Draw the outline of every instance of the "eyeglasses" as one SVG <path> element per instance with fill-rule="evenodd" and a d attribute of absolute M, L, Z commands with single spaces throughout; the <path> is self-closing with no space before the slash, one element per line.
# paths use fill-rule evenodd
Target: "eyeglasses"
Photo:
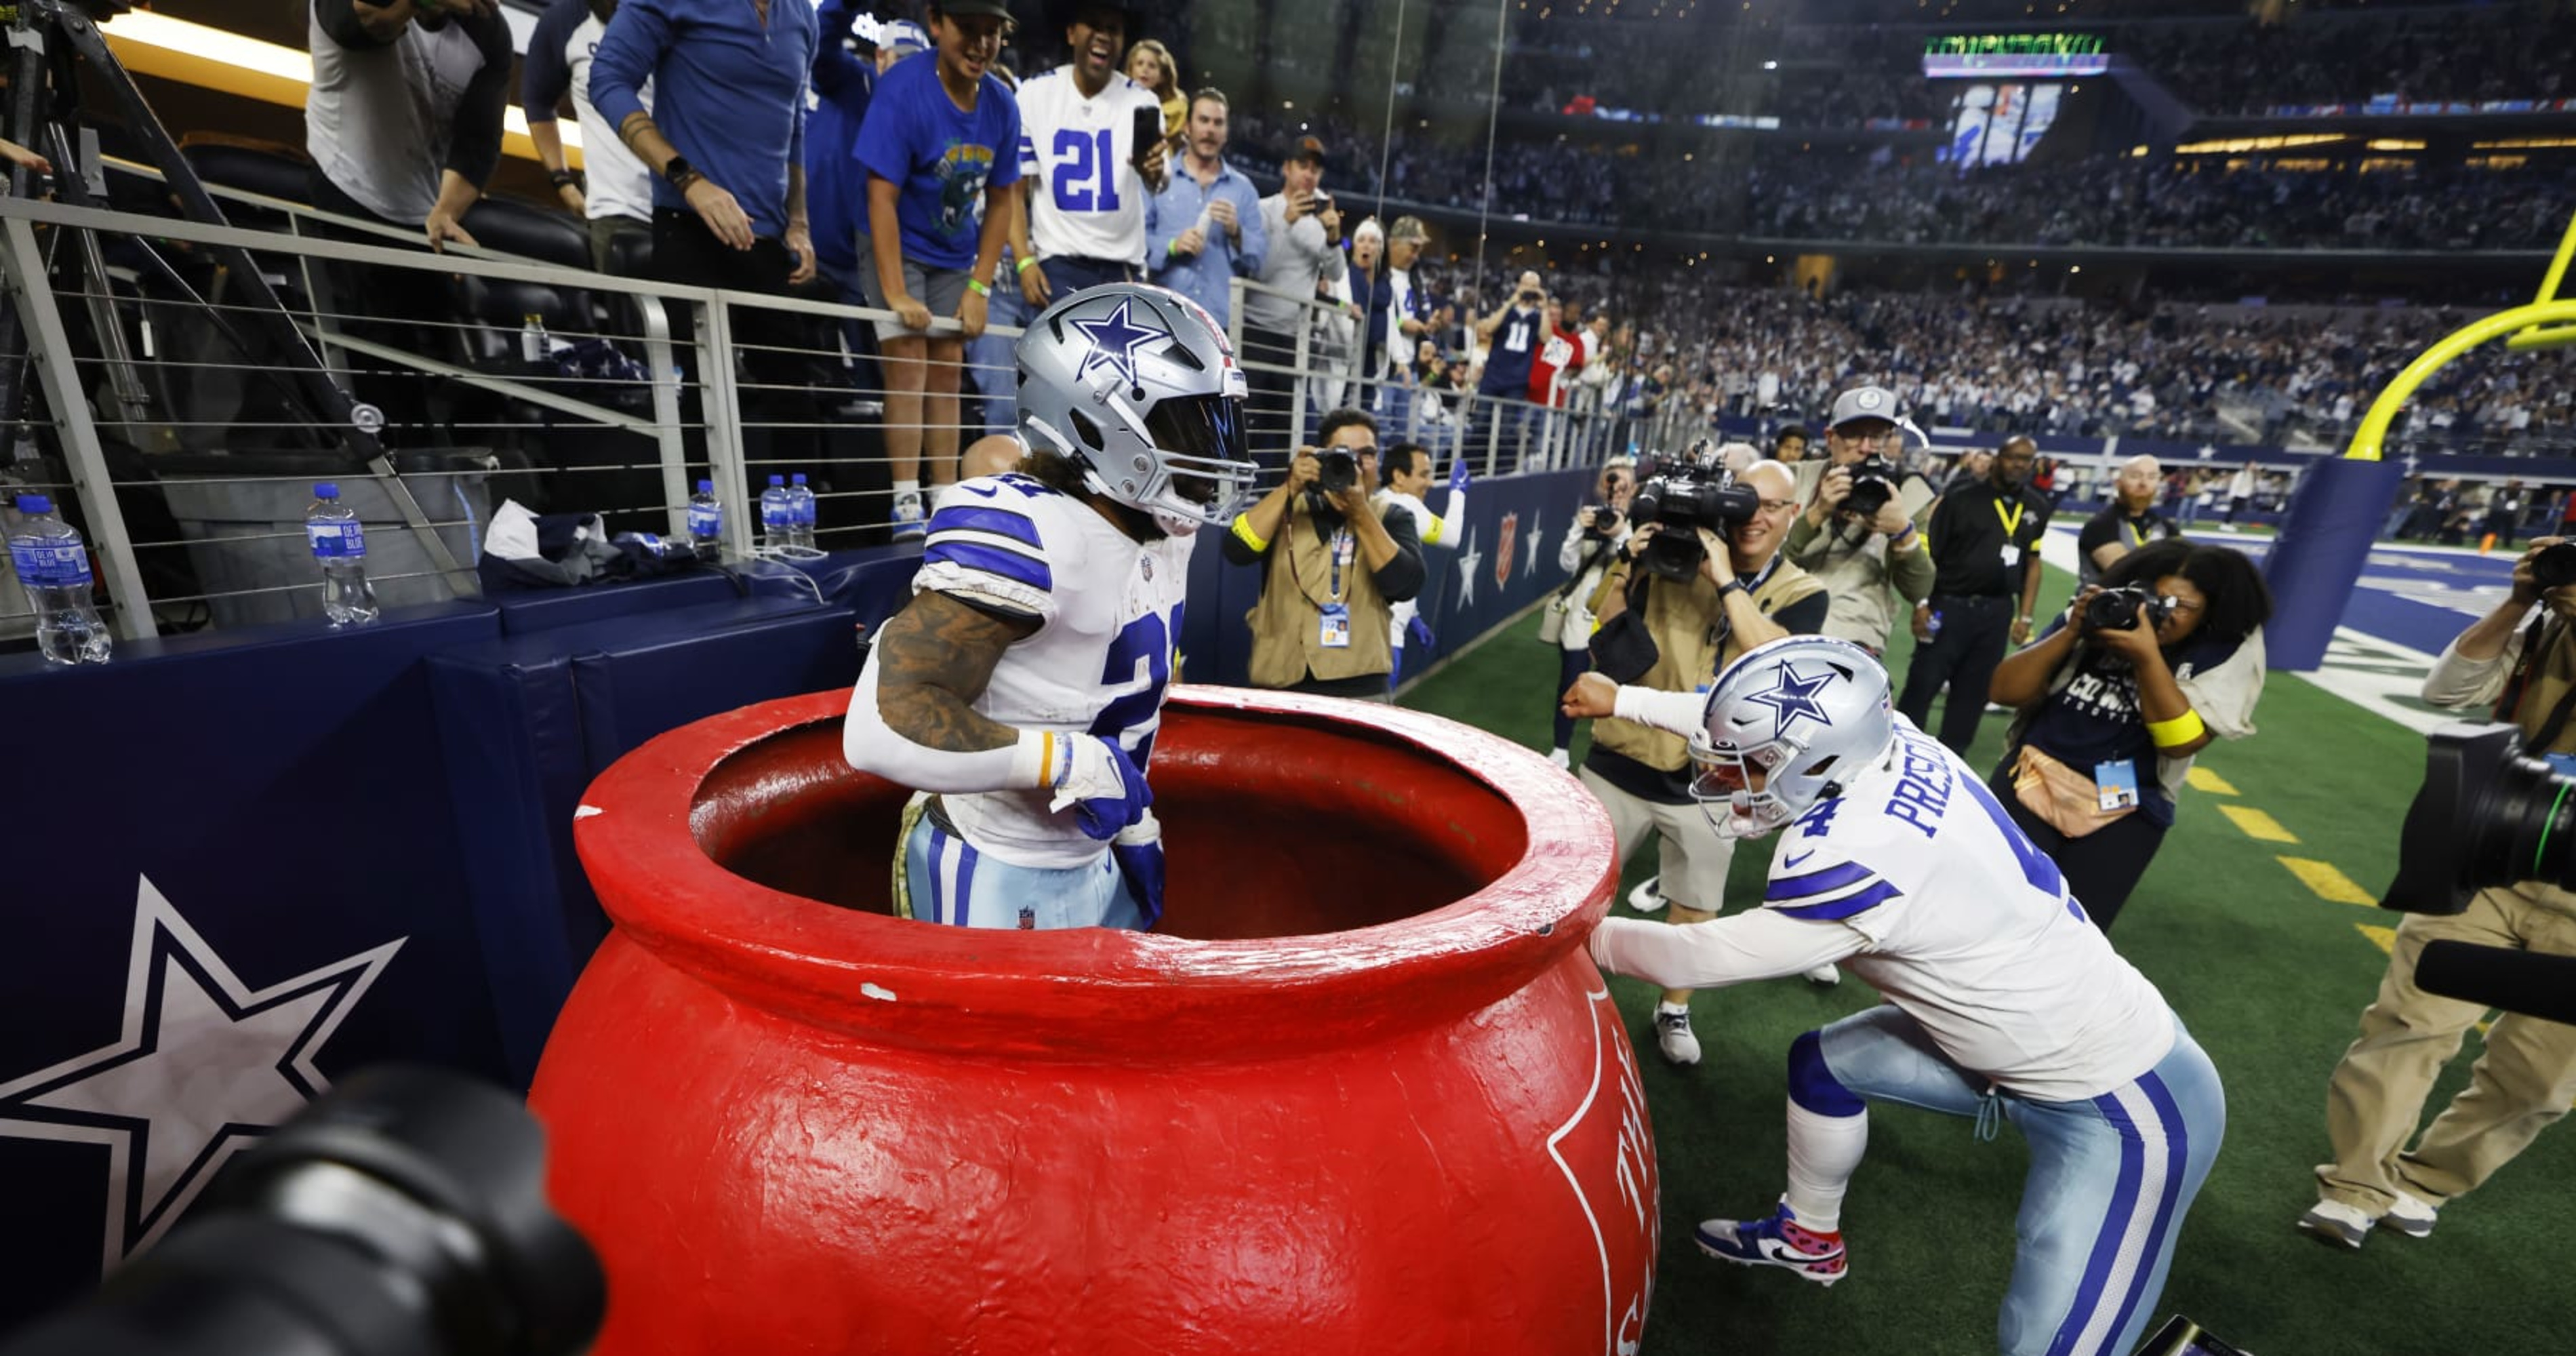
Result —
<path fill-rule="evenodd" d="M 1778 514 L 1795 510 L 1798 506 L 1795 500 L 1787 500 L 1766 499 L 1758 501 L 1758 507 L 1762 512 Z"/>

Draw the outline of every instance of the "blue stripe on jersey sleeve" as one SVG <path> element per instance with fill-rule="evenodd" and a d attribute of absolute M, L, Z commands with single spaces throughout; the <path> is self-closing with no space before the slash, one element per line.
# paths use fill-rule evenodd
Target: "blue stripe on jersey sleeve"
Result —
<path fill-rule="evenodd" d="M 1844 863 L 1831 866 L 1803 875 L 1777 878 L 1768 882 L 1764 898 L 1768 902 L 1797 899 L 1849 888 L 1871 878 L 1872 874 L 1868 869 L 1855 863 Z"/>
<path fill-rule="evenodd" d="M 1025 515 L 1001 507 L 973 504 L 955 504 L 941 507 L 930 519 L 926 529 L 933 535 L 949 531 L 979 531 L 1016 540 L 1034 549 L 1044 549 L 1037 525 Z"/>
<path fill-rule="evenodd" d="M 1784 907 L 1774 911 L 1787 916 L 1812 921 L 1831 921 L 1849 918 L 1901 894 L 1894 887 L 1884 882 L 1879 882 L 1866 889 L 1842 898 L 1811 905 Z"/>
<path fill-rule="evenodd" d="M 1043 592 L 1052 592 L 1052 571 L 1044 561 L 1003 548 L 963 541 L 942 542 L 934 540 L 924 553 L 924 566 L 944 562 L 966 569 L 979 571 Z"/>

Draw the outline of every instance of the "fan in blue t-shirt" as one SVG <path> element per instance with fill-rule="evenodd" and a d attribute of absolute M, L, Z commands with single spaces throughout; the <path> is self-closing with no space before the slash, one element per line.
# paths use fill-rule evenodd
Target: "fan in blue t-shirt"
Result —
<path fill-rule="evenodd" d="M 959 431 L 957 393 L 965 343 L 984 332 L 991 285 L 1010 220 L 1004 191 L 1019 180 L 1020 111 L 1009 89 L 990 70 L 1010 18 L 1005 0 L 936 0 L 928 7 L 936 57 L 902 60 L 881 75 L 852 153 L 866 175 L 860 280 L 868 305 L 894 313 L 875 323 L 888 379 L 884 432 L 894 491 L 891 518 L 896 539 L 920 539 L 939 490 L 957 480 Z M 954 315 L 962 331 L 930 336 L 932 319 Z M 933 499 L 925 504 L 919 477 L 927 461 Z"/>

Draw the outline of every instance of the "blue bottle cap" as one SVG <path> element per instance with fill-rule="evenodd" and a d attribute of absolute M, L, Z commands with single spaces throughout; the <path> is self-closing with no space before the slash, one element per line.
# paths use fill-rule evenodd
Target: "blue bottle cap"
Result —
<path fill-rule="evenodd" d="M 807 476 L 802 473 L 797 473 L 792 475 L 791 480 L 794 485 L 799 486 L 803 486 L 807 484 Z"/>
<path fill-rule="evenodd" d="M 781 487 L 785 485 L 785 480 L 783 476 L 778 474 L 773 474 L 768 477 L 768 484 L 773 487 Z"/>
<path fill-rule="evenodd" d="M 708 479 L 702 479 L 697 482 L 696 488 L 699 493 L 712 493 L 713 487 L 712 481 Z"/>
<path fill-rule="evenodd" d="M 337 500 L 339 496 L 339 490 L 335 483 L 326 482 L 315 484 L 314 489 L 315 497 L 320 500 Z"/>
<path fill-rule="evenodd" d="M 45 514 L 53 511 L 53 504 L 47 496 L 40 494 L 22 494 L 16 498 L 16 506 L 21 513 L 30 515 Z"/>

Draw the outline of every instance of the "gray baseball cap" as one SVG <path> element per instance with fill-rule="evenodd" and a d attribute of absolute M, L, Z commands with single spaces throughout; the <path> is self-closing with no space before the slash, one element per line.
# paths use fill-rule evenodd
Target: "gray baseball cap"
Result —
<path fill-rule="evenodd" d="M 1862 420 L 1874 420 L 1892 424 L 1897 422 L 1899 410 L 1897 399 L 1892 392 L 1874 385 L 1864 385 L 1845 391 L 1834 401 L 1827 427 L 1833 428 Z"/>

